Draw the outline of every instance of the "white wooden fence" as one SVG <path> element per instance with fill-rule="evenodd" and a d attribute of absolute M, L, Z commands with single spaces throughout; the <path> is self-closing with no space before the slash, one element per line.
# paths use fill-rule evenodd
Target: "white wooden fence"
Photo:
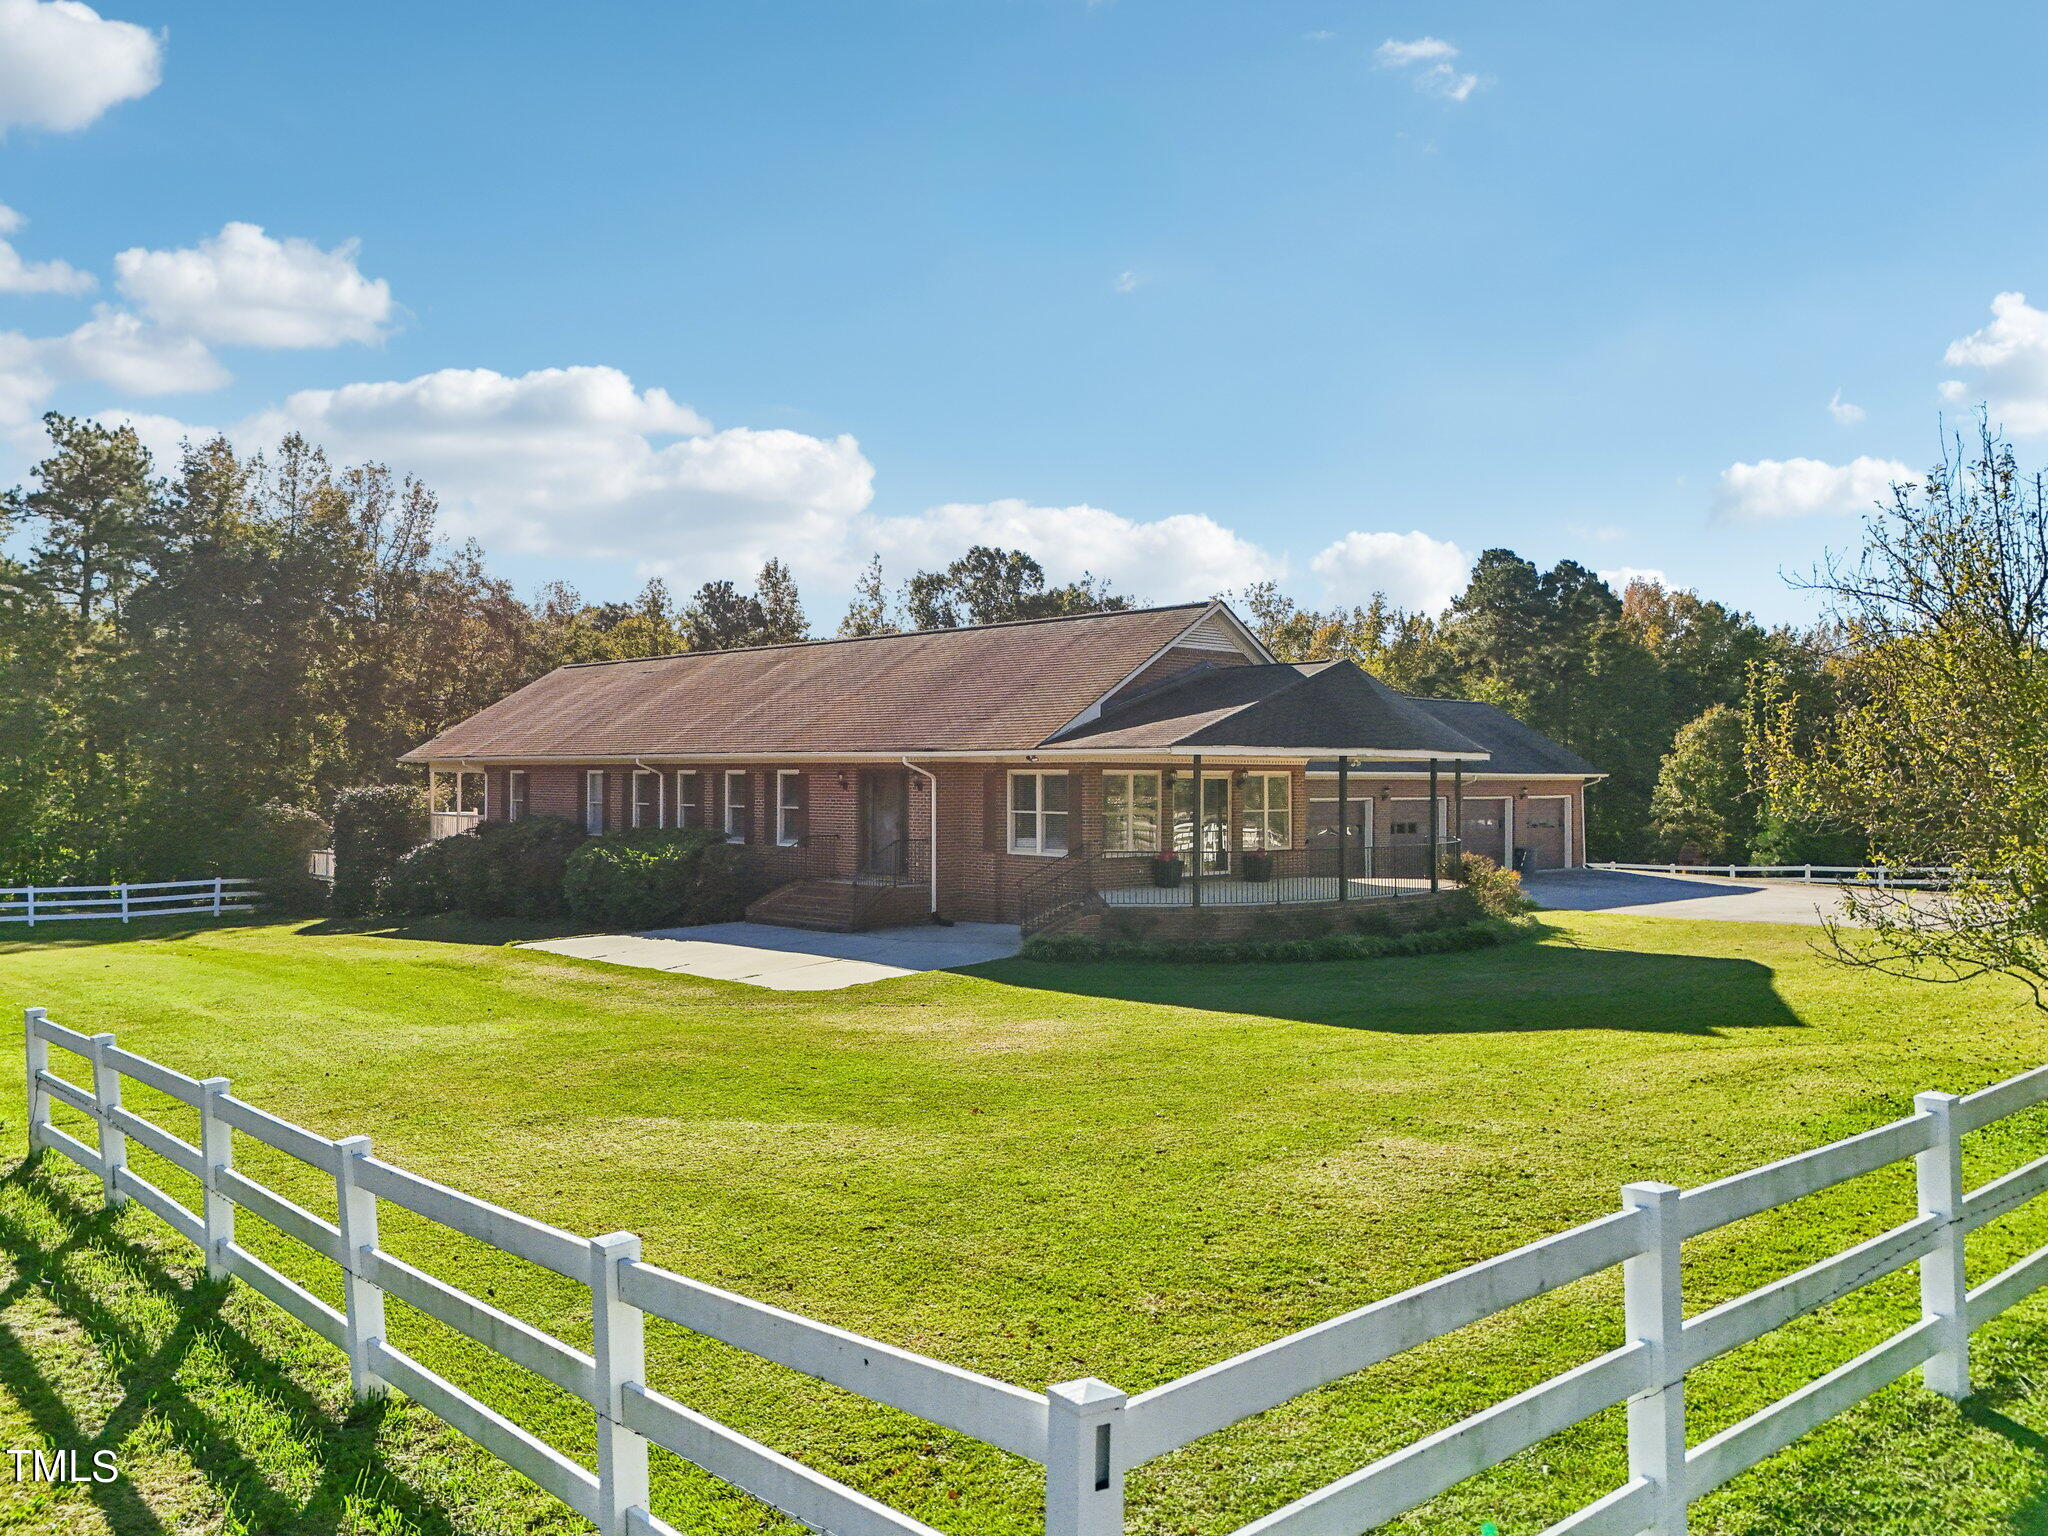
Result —
<path fill-rule="evenodd" d="M 1584 868 L 1638 872 L 1703 875 L 1730 878 L 1764 878 L 1796 880 L 1804 884 L 1869 884 L 1882 889 L 1940 887 L 1951 884 L 1959 871 L 1949 867 L 1917 866 L 1890 869 L 1876 866 L 1766 865 L 1599 862 L 1588 861 Z"/>
<path fill-rule="evenodd" d="M 117 1047 L 113 1034 L 80 1035 L 30 1008 L 25 1026 L 30 1148 L 56 1151 L 99 1176 L 108 1205 L 134 1199 L 203 1250 L 210 1274 L 236 1276 L 348 1354 L 355 1393 L 366 1398 L 395 1385 L 610 1535 L 671 1531 L 649 1512 L 648 1444 L 656 1444 L 828 1536 L 937 1536 L 933 1529 L 686 1407 L 646 1385 L 642 1322 L 648 1313 L 1026 1458 L 1045 1468 L 1047 1536 L 1122 1536 L 1125 1473 L 1216 1431 L 1538 1296 L 1621 1264 L 1626 1342 L 1254 1520 L 1234 1536 L 1357 1536 L 1594 1414 L 1627 1403 L 1628 1481 L 1549 1527 L 1544 1536 L 1684 1536 L 1689 1504 L 1916 1367 L 1935 1393 L 1969 1395 L 1971 1333 L 2048 1282 L 2048 1246 L 1973 1287 L 1967 1284 L 1964 1237 L 2048 1190 L 2048 1156 L 1966 1191 L 1960 1162 L 1963 1136 L 2048 1100 L 2048 1066 L 1967 1095 L 1920 1093 L 1912 1115 L 1808 1152 L 1686 1191 L 1654 1182 L 1625 1186 L 1619 1211 L 1392 1296 L 1135 1396 L 1091 1377 L 1032 1392 L 702 1284 L 644 1261 L 632 1233 L 583 1239 L 375 1159 L 367 1137 L 324 1139 L 232 1096 L 226 1079 L 196 1080 Z M 1696 1315 L 1685 1317 L 1679 1260 L 1682 1242 L 1908 1159 L 1916 1166 L 1918 1215 L 1891 1230 Z M 1918 1265 L 1921 1320 L 1731 1427 L 1689 1447 L 1685 1422 L 1689 1371 L 1910 1265 Z M 585 1353 L 380 1249 L 378 1203 L 387 1201 L 590 1287 L 594 1349 Z M 383 1321 L 388 1294 L 581 1397 L 596 1413 L 594 1473 L 389 1344 Z M 344 1309 L 334 1309 L 236 1242 L 237 1212 L 249 1212 L 342 1268 Z M 331 1223 L 238 1172 L 232 1153 L 238 1131 L 331 1177 L 339 1220 Z M 124 1078 L 198 1108 L 202 1132 L 196 1147 L 122 1106 Z M 204 1209 L 192 1212 L 126 1164 L 130 1139 L 200 1180 Z M 51 1123 L 53 1099 L 96 1122 L 97 1148 Z M 90 1064 L 90 1091 L 48 1070 L 53 1045 Z"/>
<path fill-rule="evenodd" d="M 198 880 L 97 885 L 0 888 L 0 922 L 23 922 L 32 927 L 44 922 L 119 918 L 123 922 L 142 917 L 255 911 L 256 882 L 249 879 L 212 877 Z"/>

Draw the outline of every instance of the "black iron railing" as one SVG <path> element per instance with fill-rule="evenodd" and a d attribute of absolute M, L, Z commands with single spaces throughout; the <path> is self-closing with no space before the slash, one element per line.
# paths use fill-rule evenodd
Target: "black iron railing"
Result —
<path fill-rule="evenodd" d="M 1458 840 L 1404 844 L 1340 847 L 1334 837 L 1298 849 L 1229 850 L 1227 868 L 1196 876 L 1183 855 L 1164 864 L 1153 854 L 1089 854 L 1079 851 L 1018 882 L 1018 921 L 1029 933 L 1073 912 L 1096 904 L 1107 908 L 1238 907 L 1357 901 L 1422 894 L 1457 886 L 1461 848 Z"/>

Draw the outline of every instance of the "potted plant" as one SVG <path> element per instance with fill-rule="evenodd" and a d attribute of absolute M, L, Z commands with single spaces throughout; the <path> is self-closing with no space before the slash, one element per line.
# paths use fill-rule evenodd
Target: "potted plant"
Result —
<path fill-rule="evenodd" d="M 1149 864 L 1152 885 L 1162 888 L 1175 888 L 1181 884 L 1186 868 L 1184 861 L 1175 852 L 1163 851 L 1153 856 Z"/>
<path fill-rule="evenodd" d="M 1263 883 L 1271 880 L 1273 872 L 1273 857 L 1270 852 L 1260 851 L 1247 851 L 1242 858 L 1242 871 L 1245 879 L 1250 882 Z"/>

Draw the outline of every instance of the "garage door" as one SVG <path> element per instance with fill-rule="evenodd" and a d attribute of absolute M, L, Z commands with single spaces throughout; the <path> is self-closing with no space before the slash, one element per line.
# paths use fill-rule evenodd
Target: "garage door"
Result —
<path fill-rule="evenodd" d="M 1516 844 L 1529 850 L 1531 867 L 1535 869 L 1562 868 L 1566 863 L 1566 801 L 1561 798 L 1531 798 L 1520 803 L 1517 817 Z"/>
<path fill-rule="evenodd" d="M 1506 801 L 1501 798 L 1478 798 L 1466 797 L 1463 803 L 1460 821 L 1460 834 L 1465 851 L 1479 854 L 1504 864 L 1508 857 L 1506 843 Z"/>

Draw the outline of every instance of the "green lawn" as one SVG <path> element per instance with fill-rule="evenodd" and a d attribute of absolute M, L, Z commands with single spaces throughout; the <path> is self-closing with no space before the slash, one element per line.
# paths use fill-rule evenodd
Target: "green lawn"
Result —
<path fill-rule="evenodd" d="M 1286 967 L 1055 967 L 1012 962 L 830 994 L 784 994 L 511 950 L 480 930 L 371 934 L 271 926 L 88 932 L 0 945 L 0 998 L 149 1054 L 329 1135 L 369 1133 L 383 1157 L 581 1233 L 636 1230 L 654 1262 L 1031 1387 L 1090 1373 L 1135 1391 L 1616 1206 L 1623 1181 L 1701 1182 L 1895 1117 L 1919 1088 L 1971 1089 L 2048 1058 L 2042 1015 L 2002 984 L 1915 988 L 1827 964 L 1796 928 L 1569 915 L 1540 943 L 1441 957 Z M 98 1214 L 95 1183 L 54 1161 L 0 1178 L 0 1449 L 44 1443 L 120 1452 L 121 1482 L 55 1493 L 0 1481 L 0 1527 L 41 1532 L 569 1532 L 579 1521 L 403 1401 L 350 1417 L 340 1357 L 244 1290 L 206 1286 L 184 1248 L 145 1213 Z M 2036 1298 L 1978 1337 L 1980 1397 L 1961 1409 L 1903 1382 L 1699 1506 L 1694 1529 L 1718 1536 L 1985 1536 L 2048 1532 L 2048 1298 Z M 1620 1341 L 1619 1275 L 1610 1272 L 1323 1390 L 1132 1474 L 1132 1531 L 1220 1534 L 1411 1439 Z M 661 1324 L 649 1325 L 653 1384 L 958 1536 L 1011 1536 L 1034 1529 L 1039 1484 L 1027 1464 Z M 1706 1306 L 1906 1218 L 1911 1174 L 1898 1169 L 1689 1245 L 1690 1305 Z M 1624 1476 L 1618 1410 L 1515 1459 L 1391 1528 L 1526 1536 Z M 1694 1439 L 1727 1425 L 1915 1316 L 1910 1271 L 1720 1362 L 1697 1378 Z M 576 1288 L 386 1209 L 386 1245 L 574 1342 L 588 1343 Z M 563 1395 L 393 1303 L 396 1342 L 575 1454 L 588 1455 L 588 1415 Z M 722 1536 L 798 1529 L 659 1454 L 657 1509 L 684 1529 Z M 2048 1116 L 1972 1138 L 1972 1182 L 2020 1164 L 2048 1144 Z M 2048 1211 L 1999 1223 L 1972 1239 L 1979 1277 L 2048 1238 Z M 242 1144 L 237 1156 L 322 1210 L 318 1181 Z M 23 1108 L 14 1072 L 0 1100 L 0 1168 L 20 1155 Z M 333 1272 L 307 1257 L 284 1266 L 334 1300 Z M 190 1185 L 138 1151 L 136 1165 L 189 1199 Z M 251 1247 L 292 1252 L 245 1215 Z"/>

